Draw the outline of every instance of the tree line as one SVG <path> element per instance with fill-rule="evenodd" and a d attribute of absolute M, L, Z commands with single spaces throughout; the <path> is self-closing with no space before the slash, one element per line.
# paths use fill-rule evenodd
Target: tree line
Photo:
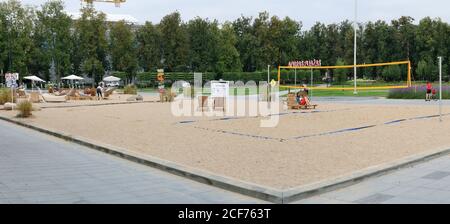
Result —
<path fill-rule="evenodd" d="M 287 65 L 289 61 L 299 60 L 322 59 L 322 65 L 353 64 L 353 46 L 354 30 L 351 21 L 329 24 L 317 23 L 309 29 L 304 29 L 302 23 L 288 17 L 280 18 L 263 11 L 256 18 L 243 16 L 234 21 L 221 23 L 217 21 L 197 17 L 186 22 L 181 20 L 180 12 L 175 12 L 163 17 L 157 25 L 147 21 L 144 25 L 135 25 L 124 22 L 107 22 L 106 15 L 90 7 L 81 8 L 81 18 L 74 20 L 64 12 L 64 3 L 60 0 L 52 0 L 43 4 L 39 9 L 23 5 L 17 0 L 8 0 L 0 3 L 0 69 L 5 72 L 16 72 L 41 76 L 49 80 L 59 80 L 60 77 L 71 74 L 85 75 L 99 82 L 106 73 L 113 71 L 124 72 L 129 80 L 133 80 L 138 73 L 147 72 L 162 68 L 169 72 L 213 72 L 218 79 L 230 72 L 253 72 L 266 70 L 268 64 L 274 68 L 280 65 Z M 412 60 L 412 71 L 416 80 L 435 80 L 437 76 L 437 56 L 444 56 L 444 74 L 447 74 L 450 63 L 450 25 L 438 18 L 434 19 L 427 17 L 416 23 L 412 17 L 404 16 L 390 22 L 380 21 L 358 24 L 358 64 L 408 60 Z M 401 78 L 400 74 L 395 78 L 386 78 L 382 68 L 363 69 L 360 73 L 361 78 L 393 80 Z M 350 71 L 340 76 L 341 80 L 352 76 Z M 401 69 L 390 69 L 395 72 Z"/>

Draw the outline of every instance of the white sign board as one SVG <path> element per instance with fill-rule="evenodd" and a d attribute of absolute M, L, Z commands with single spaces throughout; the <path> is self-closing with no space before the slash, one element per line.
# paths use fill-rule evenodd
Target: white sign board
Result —
<path fill-rule="evenodd" d="M 13 87 L 17 87 L 17 83 L 16 82 L 19 78 L 19 74 L 17 73 L 6 73 L 5 75 L 5 79 L 7 87 L 9 88 Z"/>
<path fill-rule="evenodd" d="M 223 97 L 227 98 L 229 95 L 229 82 L 227 81 L 212 81 L 211 84 L 211 97 Z"/>

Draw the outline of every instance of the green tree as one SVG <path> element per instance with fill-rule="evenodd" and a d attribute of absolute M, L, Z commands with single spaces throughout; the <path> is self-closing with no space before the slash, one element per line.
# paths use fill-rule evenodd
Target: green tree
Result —
<path fill-rule="evenodd" d="M 220 31 L 220 36 L 218 44 L 218 61 L 216 65 L 215 71 L 219 73 L 220 75 L 227 71 L 241 72 L 242 66 L 239 53 L 235 46 L 237 42 L 237 38 L 230 23 L 225 23 Z"/>
<path fill-rule="evenodd" d="M 137 39 L 138 45 L 139 65 L 146 71 L 156 71 L 156 69 L 161 68 L 162 64 L 161 58 L 163 58 L 162 51 L 162 35 L 158 27 L 154 25 L 150 22 L 146 22 L 144 26 L 140 27 L 137 31 L 136 37 Z"/>
<path fill-rule="evenodd" d="M 338 84 L 344 84 L 347 80 L 348 75 L 347 73 L 347 69 L 335 69 L 333 76 L 333 80 Z M 336 62 L 336 65 L 339 66 L 345 65 L 344 60 L 340 58 L 338 58 Z"/>
<path fill-rule="evenodd" d="M 401 81 L 402 78 L 401 71 L 400 67 L 398 65 L 395 65 L 391 66 L 387 66 L 383 68 L 382 75 L 385 81 L 391 82 L 394 81 Z"/>
<path fill-rule="evenodd" d="M 47 78 L 53 81 L 59 81 L 61 77 L 69 74 L 71 70 L 71 62 L 70 58 L 72 47 L 71 34 L 72 20 L 64 11 L 64 6 L 62 0 L 53 0 L 47 2 L 42 6 L 42 10 L 37 11 L 37 18 L 35 26 L 34 39 L 35 45 L 37 46 L 34 50 L 31 65 L 32 67 L 31 72 L 35 74 L 43 73 Z M 50 77 L 49 70 L 53 61 L 54 65 L 55 77 Z"/>
<path fill-rule="evenodd" d="M 31 61 L 31 57 L 34 46 L 32 37 L 33 31 L 33 21 L 35 17 L 35 14 L 32 8 L 22 6 L 19 0 L 9 0 L 0 3 L 0 30 L 2 39 L 0 40 L 1 44 L 0 55 L 0 63 L 1 67 L 4 71 L 17 72 L 23 75 L 28 75 L 29 71 L 28 67 Z"/>
<path fill-rule="evenodd" d="M 242 16 L 233 22 L 233 28 L 236 35 L 237 39 L 236 47 L 240 55 L 241 63 L 243 67 L 243 71 L 247 72 L 251 72 L 257 70 L 257 60 L 259 53 L 259 47 L 257 39 L 253 33 L 253 28 L 251 24 L 253 18 L 247 17 Z"/>
<path fill-rule="evenodd" d="M 217 61 L 218 42 L 220 33 L 219 33 L 217 21 L 211 22 L 206 19 L 204 19 L 197 17 L 187 23 L 187 28 L 189 39 L 190 52 L 189 55 L 189 62 L 190 66 L 193 71 L 212 71 Z"/>
<path fill-rule="evenodd" d="M 107 26 L 105 13 L 97 12 L 93 7 L 89 6 L 81 9 L 82 14 L 80 19 L 75 24 L 75 36 L 78 48 L 75 52 L 74 58 L 80 58 L 80 70 L 90 77 L 94 78 L 94 82 L 99 82 L 102 80 L 105 70 L 109 68 L 109 62 L 107 61 L 108 45 L 108 41 L 106 37 Z"/>
<path fill-rule="evenodd" d="M 186 30 L 186 26 L 182 23 L 180 14 L 177 11 L 164 17 L 159 24 L 159 28 L 161 32 L 162 36 L 162 49 L 164 66 L 166 67 L 168 71 L 181 71 L 185 70 L 188 63 L 189 46 L 189 42 L 188 35 Z"/>
<path fill-rule="evenodd" d="M 301 24 L 287 17 L 282 20 L 275 16 L 271 18 L 269 29 L 271 40 L 270 46 L 272 46 L 270 52 L 266 52 L 270 55 L 276 56 L 272 59 L 276 64 L 274 65 L 286 65 L 290 61 L 296 59 L 297 55 L 297 41 L 300 35 Z"/>
<path fill-rule="evenodd" d="M 126 72 L 128 81 L 129 83 L 133 82 L 138 68 L 137 47 L 135 36 L 130 27 L 125 21 L 120 21 L 111 25 L 110 34 L 110 50 L 112 61 L 112 66 L 113 70 Z"/>

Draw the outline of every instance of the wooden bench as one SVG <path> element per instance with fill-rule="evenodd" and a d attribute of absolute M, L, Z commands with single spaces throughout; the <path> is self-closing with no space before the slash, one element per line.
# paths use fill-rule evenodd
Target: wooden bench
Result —
<path fill-rule="evenodd" d="M 315 108 L 319 105 L 307 104 L 309 105 L 301 105 L 297 102 L 296 95 L 292 93 L 288 94 L 287 105 L 288 103 L 288 109 L 304 110 L 313 109 L 317 109 Z"/>

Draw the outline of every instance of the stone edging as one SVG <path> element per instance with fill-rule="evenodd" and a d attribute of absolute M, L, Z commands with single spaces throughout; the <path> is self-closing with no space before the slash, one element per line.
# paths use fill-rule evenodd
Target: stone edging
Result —
<path fill-rule="evenodd" d="M 121 148 L 93 141 L 89 139 L 31 125 L 12 119 L 0 115 L 0 119 L 11 123 L 38 131 L 59 138 L 125 159 L 130 161 L 135 162 L 174 174 L 183 177 L 202 183 L 270 202 L 282 204 L 283 203 L 288 203 L 356 184 L 364 180 L 389 173 L 399 169 L 408 167 L 446 155 L 450 154 L 450 149 L 443 149 L 412 156 L 407 158 L 389 163 L 371 167 L 351 174 L 332 179 L 295 188 L 284 190 L 275 189 L 243 181 L 228 177 L 220 176 L 216 174 L 182 165 L 150 156 L 134 152 Z"/>

